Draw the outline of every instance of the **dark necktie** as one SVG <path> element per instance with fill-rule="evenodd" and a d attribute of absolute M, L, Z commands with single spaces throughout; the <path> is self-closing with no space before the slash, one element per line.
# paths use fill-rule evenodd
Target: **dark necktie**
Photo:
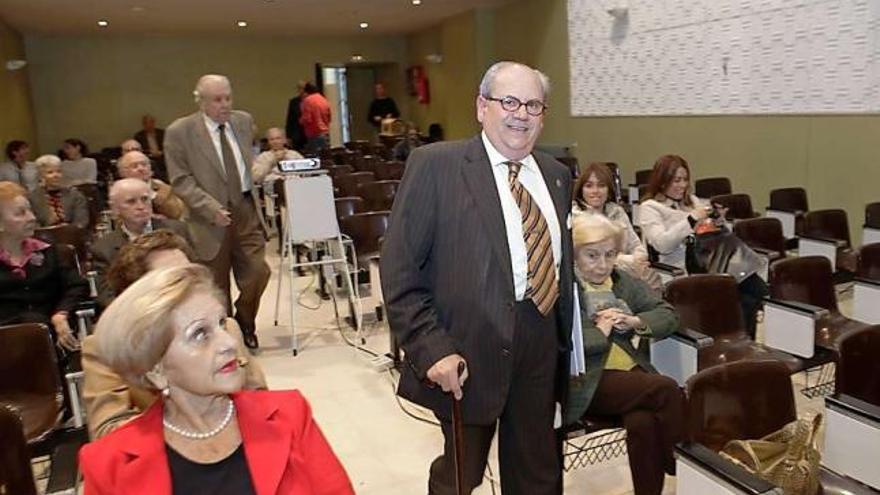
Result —
<path fill-rule="evenodd" d="M 232 205 L 236 204 L 242 199 L 242 192 L 241 179 L 234 153 L 225 132 L 225 124 L 220 124 L 218 128 L 220 139 L 222 153 L 222 157 L 227 177 L 227 184 L 230 202 Z"/>
<path fill-rule="evenodd" d="M 542 314 L 547 315 L 552 308 L 558 297 L 559 292 L 553 257 L 551 237 L 548 225 L 537 204 L 518 179 L 522 163 L 509 161 L 505 163 L 509 169 L 508 180 L 510 189 L 522 215 L 522 230 L 527 251 L 528 279 L 528 287 L 525 296 L 531 299 Z"/>

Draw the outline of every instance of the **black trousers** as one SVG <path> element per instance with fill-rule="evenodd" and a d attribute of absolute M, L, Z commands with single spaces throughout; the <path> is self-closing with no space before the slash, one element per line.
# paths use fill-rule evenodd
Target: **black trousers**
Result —
<path fill-rule="evenodd" d="M 676 382 L 667 376 L 645 372 L 637 367 L 630 371 L 618 371 L 606 370 L 602 374 L 596 391 L 585 415 L 610 416 L 620 417 L 627 432 L 627 451 L 635 495 L 661 495 L 665 473 L 675 474 L 674 445 L 682 439 L 683 427 L 684 395 Z"/>
<path fill-rule="evenodd" d="M 532 301 L 517 302 L 513 344 L 511 351 L 514 365 L 505 407 L 497 422 L 489 425 L 464 425 L 463 432 L 465 448 L 463 467 L 465 475 L 465 493 L 470 493 L 482 481 L 493 436 L 498 427 L 501 492 L 505 495 L 536 495 L 561 493 L 561 469 L 557 453 L 553 422 L 555 410 L 554 388 L 558 349 L 555 310 L 545 317 L 540 314 Z M 451 422 L 440 420 L 444 438 L 444 453 L 433 462 L 430 469 L 429 493 L 435 495 L 455 495 L 455 454 Z M 471 389 L 470 393 L 480 393 Z"/>

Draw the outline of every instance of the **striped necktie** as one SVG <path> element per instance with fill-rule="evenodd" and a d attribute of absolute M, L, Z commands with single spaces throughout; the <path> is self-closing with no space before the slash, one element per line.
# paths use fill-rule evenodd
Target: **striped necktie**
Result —
<path fill-rule="evenodd" d="M 542 315 L 547 315 L 554 305 L 558 297 L 559 292 L 555 270 L 550 232 L 548 225 L 537 204 L 518 179 L 518 175 L 522 166 L 519 162 L 508 161 L 504 163 L 509 167 L 508 181 L 511 192 L 521 212 L 522 218 L 522 229 L 527 252 L 528 275 L 527 276 L 528 286 L 525 296 L 532 300 Z"/>

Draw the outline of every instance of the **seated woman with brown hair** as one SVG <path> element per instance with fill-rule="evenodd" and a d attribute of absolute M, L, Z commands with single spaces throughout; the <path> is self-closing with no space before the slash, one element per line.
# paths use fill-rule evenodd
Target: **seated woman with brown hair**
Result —
<path fill-rule="evenodd" d="M 635 495 L 659 495 L 662 491 L 665 473 L 674 474 L 675 464 L 673 453 L 674 446 L 683 436 L 683 395 L 675 380 L 657 373 L 650 363 L 649 352 L 650 339 L 664 339 L 679 327 L 678 317 L 670 305 L 652 293 L 647 285 L 615 267 L 623 236 L 621 228 L 599 214 L 573 216 L 572 234 L 574 246 L 575 272 L 579 288 L 580 316 L 587 373 L 571 379 L 566 424 L 573 423 L 585 415 L 620 418 L 627 433 L 627 450 Z"/>
<path fill-rule="evenodd" d="M 87 228 L 89 223 L 88 202 L 84 195 L 77 190 L 64 184 L 60 158 L 53 155 L 42 155 L 35 161 L 40 174 L 40 186 L 30 194 L 29 199 L 35 215 L 41 226 L 46 227 L 66 223 L 75 225 L 81 228 Z"/>
<path fill-rule="evenodd" d="M 238 363 L 238 340 L 225 330 L 226 312 L 210 271 L 202 265 L 190 264 L 151 271 L 130 286 L 106 309 L 95 330 L 99 353 L 112 370 L 130 382 L 157 391 L 161 397 L 148 410 L 111 433 L 83 447 L 79 453 L 86 495 L 127 493 L 136 484 L 143 494 L 353 494 L 351 482 L 317 425 L 305 398 L 298 391 L 242 391 L 246 375 Z"/>
<path fill-rule="evenodd" d="M 49 325 L 55 344 L 69 351 L 77 349 L 79 344 L 75 335 L 69 324 L 69 319 L 78 304 L 88 298 L 89 289 L 86 280 L 81 277 L 76 268 L 62 263 L 59 253 L 55 247 L 34 237 L 36 221 L 23 187 L 11 182 L 0 182 L 0 325 L 19 323 L 43 323 Z"/>
<path fill-rule="evenodd" d="M 94 439 L 104 436 L 147 409 L 155 402 L 157 395 L 155 391 L 128 383 L 102 360 L 97 348 L 97 342 L 94 334 L 85 338 L 82 345 L 82 366 L 84 373 L 83 397 L 90 436 Z M 152 270 L 188 264 L 192 256 L 190 248 L 184 239 L 168 230 L 159 230 L 141 236 L 121 248 L 108 272 L 107 281 L 113 294 L 120 294 L 130 285 Z M 245 370 L 245 389 L 267 389 L 266 381 L 261 368 L 256 360 L 252 359 L 241 342 L 237 349 L 238 362 Z M 235 320 L 227 317 L 223 327 L 240 341 L 241 332 Z"/>

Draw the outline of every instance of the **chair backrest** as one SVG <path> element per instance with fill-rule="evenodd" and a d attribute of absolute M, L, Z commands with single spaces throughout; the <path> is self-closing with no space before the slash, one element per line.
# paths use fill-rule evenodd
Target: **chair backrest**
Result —
<path fill-rule="evenodd" d="M 822 256 L 807 256 L 781 260 L 772 264 L 770 268 L 770 296 L 775 299 L 788 300 L 805 303 L 824 308 L 833 313 L 837 313 L 838 309 L 833 280 L 833 273 L 830 261 Z"/>
<path fill-rule="evenodd" d="M 354 173 L 355 171 L 354 167 L 350 165 L 336 165 L 327 167 L 328 175 L 334 178 L 342 175 Z"/>
<path fill-rule="evenodd" d="M 392 159 L 391 152 L 395 145 L 405 137 L 403 136 L 387 136 L 391 139 L 382 139 L 383 143 L 373 143 L 370 149 L 370 154 L 371 154 L 387 161 Z"/>
<path fill-rule="evenodd" d="M 727 218 L 736 220 L 753 218 L 757 216 L 752 207 L 752 203 L 748 194 L 736 193 L 719 195 L 711 197 L 711 203 L 716 203 L 728 208 Z"/>
<path fill-rule="evenodd" d="M 337 218 L 340 219 L 350 216 L 354 214 L 363 212 L 365 209 L 365 202 L 363 198 L 354 196 L 356 197 L 346 197 L 336 198 L 335 201 Z"/>
<path fill-rule="evenodd" d="M 676 278 L 669 283 L 665 291 L 665 299 L 674 306 L 680 318 L 682 327 L 693 329 L 712 337 L 723 336 L 743 336 L 747 334 L 740 306 L 736 280 L 732 276 L 713 274 L 698 274 Z"/>
<path fill-rule="evenodd" d="M 732 188 L 730 179 L 726 177 L 713 177 L 711 178 L 705 178 L 696 180 L 694 184 L 694 194 L 701 198 L 710 198 L 714 196 L 729 194 L 732 192 Z"/>
<path fill-rule="evenodd" d="M 77 257 L 81 262 L 85 262 L 88 256 L 87 234 L 85 230 L 78 227 L 72 224 L 61 224 L 59 225 L 35 229 L 35 236 L 52 244 L 66 244 L 74 247 Z"/>
<path fill-rule="evenodd" d="M 359 196 L 357 186 L 360 184 L 368 182 L 375 182 L 375 175 L 371 172 L 355 172 L 355 173 L 339 175 L 333 179 L 334 186 L 338 188 L 342 196 Z"/>
<path fill-rule="evenodd" d="M 371 211 L 390 211 L 397 191 L 399 189 L 400 181 L 396 180 L 381 181 L 362 183 L 358 185 L 357 189 L 360 197 L 364 198 L 367 208 Z"/>
<path fill-rule="evenodd" d="M 370 147 L 370 142 L 366 140 L 355 140 L 344 143 L 344 147 L 349 150 L 356 151 L 360 151 L 365 154 Z"/>
<path fill-rule="evenodd" d="M 81 184 L 73 187 L 86 197 L 89 216 L 89 229 L 91 230 L 96 224 L 100 213 L 107 205 L 103 204 L 98 185 L 96 184 Z"/>
<path fill-rule="evenodd" d="M 376 167 L 377 164 L 383 161 L 380 156 L 372 155 L 364 155 L 357 158 L 353 163 L 354 168 L 358 172 L 371 172 L 375 173 Z"/>
<path fill-rule="evenodd" d="M 562 157 L 555 157 L 557 160 L 568 168 L 573 178 L 579 176 L 580 171 L 578 159 L 575 157 L 564 156 Z"/>
<path fill-rule="evenodd" d="M 769 208 L 777 210 L 791 212 L 805 212 L 809 210 L 806 189 L 799 187 L 793 187 L 789 188 L 784 188 L 774 189 L 770 191 L 770 203 Z"/>
<path fill-rule="evenodd" d="M 849 334 L 840 341 L 840 357 L 837 363 L 835 393 L 849 395 L 880 407 L 880 352 L 880 325 L 873 325 L 862 330 Z"/>
<path fill-rule="evenodd" d="M 374 173 L 377 180 L 401 180 L 405 169 L 405 163 L 401 161 L 389 161 L 387 162 L 376 163 Z"/>
<path fill-rule="evenodd" d="M 22 422 L 17 413 L 5 405 L 0 404 L 0 452 L 0 494 L 31 495 L 37 494 L 27 443 L 24 435 Z"/>
<path fill-rule="evenodd" d="M 870 227 L 873 229 L 880 229 L 880 202 L 875 203 L 868 203 L 865 207 L 865 227 Z"/>
<path fill-rule="evenodd" d="M 816 210 L 807 212 L 805 216 L 804 234 L 808 236 L 823 237 L 842 240 L 845 241 L 847 246 L 851 245 L 847 215 L 845 210 L 841 209 L 826 209 L 822 210 Z"/>
<path fill-rule="evenodd" d="M 390 217 L 390 211 L 375 211 L 371 212 L 357 213 L 340 220 L 342 232 L 352 237 L 358 256 L 380 252 L 380 240 L 385 234 L 387 230 Z"/>
<path fill-rule="evenodd" d="M 772 360 L 744 360 L 714 366 L 699 372 L 687 381 L 688 403 L 686 437 L 717 452 L 729 441 L 735 439 L 756 439 L 777 430 L 786 424 L 796 419 L 796 409 L 789 368 L 783 362 Z"/>
<path fill-rule="evenodd" d="M 777 218 L 765 217 L 760 217 L 741 220 L 735 223 L 733 228 L 735 235 L 749 246 L 775 251 L 784 257 L 786 252 L 785 245 L 786 241 L 783 232 L 781 221 Z"/>
<path fill-rule="evenodd" d="M 863 245 L 860 249 L 857 276 L 880 282 L 880 243 L 873 243 L 871 244 Z"/>
<path fill-rule="evenodd" d="M 653 173 L 653 169 L 643 169 L 635 171 L 635 185 L 647 185 L 650 181 L 651 177 Z"/>

